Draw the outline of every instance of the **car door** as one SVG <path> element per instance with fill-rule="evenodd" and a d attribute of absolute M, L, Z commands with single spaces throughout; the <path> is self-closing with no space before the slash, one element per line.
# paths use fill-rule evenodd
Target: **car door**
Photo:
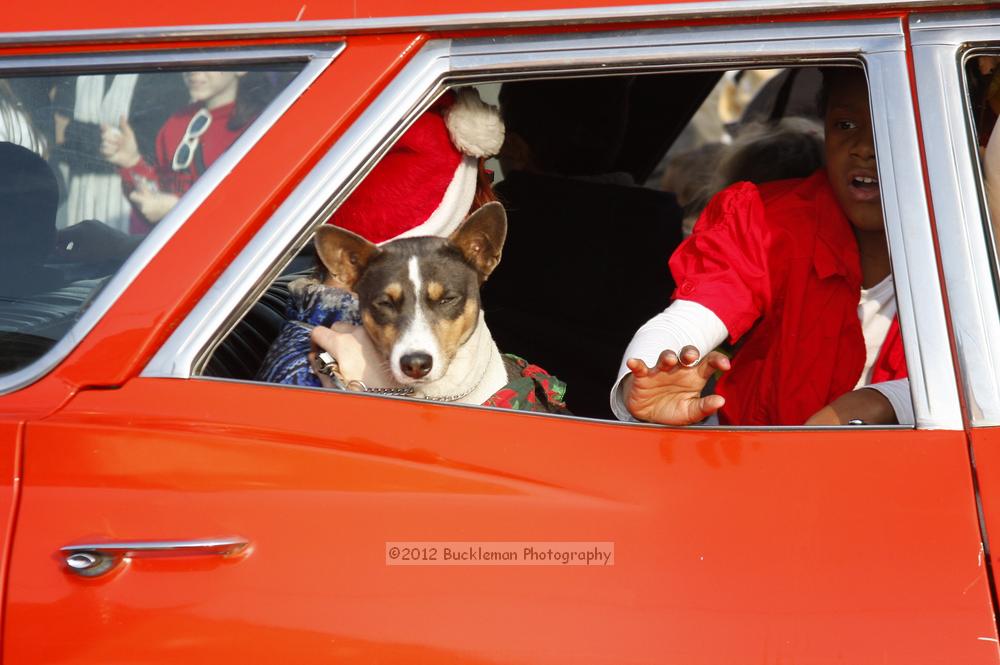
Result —
<path fill-rule="evenodd" d="M 988 556 L 995 576 L 997 568 L 996 540 L 1000 527 L 1000 415 L 997 386 L 1000 366 L 991 350 L 1000 330 L 996 289 L 996 208 L 988 202 L 983 176 L 988 161 L 980 155 L 993 131 L 993 116 L 989 108 L 990 76 L 980 65 L 999 54 L 995 31 L 1000 22 L 997 12 L 980 12 L 957 16 L 940 17 L 920 16 L 912 19 L 915 66 L 933 204 L 955 334 L 971 446 L 987 543 L 995 543 Z"/>
<path fill-rule="evenodd" d="M 80 391 L 63 409 L 26 427 L 22 494 L 7 595 L 4 653 L 12 662 L 205 662 L 223 659 L 293 662 L 722 662 L 985 663 L 998 661 L 993 607 L 937 274 L 933 240 L 923 195 L 923 188 L 901 23 L 884 20 L 758 25 L 428 41 L 259 228 L 239 218 L 209 217 L 215 201 L 259 173 L 250 166 L 228 179 L 120 297 L 85 343 L 67 359 L 68 369 L 130 341 L 132 350 L 103 375 L 120 377 L 109 389 Z M 863 63 L 869 78 L 883 195 L 918 426 L 914 428 L 663 428 L 200 377 L 210 352 L 301 243 L 406 123 L 451 82 L 574 72 L 846 60 Z M 126 321 L 141 301 L 181 277 L 169 291 L 194 307 L 147 303 L 156 323 L 140 330 Z M 192 254 L 223 250 L 215 271 L 172 273 L 194 244 L 234 238 Z M 315 105 L 337 97 L 333 67 L 318 78 Z M 605 565 L 569 565 L 569 552 L 605 555 Z"/>
<path fill-rule="evenodd" d="M 98 55 L 81 46 L 60 49 L 59 55 L 38 47 L 36 35 L 18 35 L 0 60 L 4 91 L 0 104 L 4 147 L 24 141 L 56 170 L 69 152 L 52 134 L 53 96 L 64 82 L 72 90 L 78 80 L 117 76 L 134 81 L 135 75 L 181 80 L 181 70 L 264 68 L 276 97 L 180 203 L 174 212 L 140 243 L 125 242 L 126 256 L 116 256 L 102 241 L 125 238 L 106 229 L 96 243 L 81 244 L 80 236 L 65 236 L 40 269 L 47 278 L 57 273 L 68 285 L 13 296 L 21 287 L 15 280 L 4 282 L 0 299 L 0 535 L 4 542 L 0 563 L 5 584 L 23 469 L 23 445 L 27 422 L 40 420 L 65 404 L 77 391 L 117 385 L 141 352 L 142 341 L 162 321 L 163 305 L 184 307 L 185 291 L 197 281 L 183 278 L 212 272 L 212 262 L 226 260 L 225 245 L 253 226 L 298 169 L 306 168 L 315 150 L 325 148 L 355 104 L 379 86 L 380 77 L 389 76 L 399 67 L 414 39 L 412 35 L 355 39 L 334 86 L 346 96 L 331 102 L 316 76 L 331 64 L 343 49 L 343 41 L 322 39 L 307 45 L 264 45 L 235 40 L 230 49 L 205 50 L 205 44 L 187 43 L 165 51 L 147 45 L 121 51 L 107 44 Z M 121 298 L 159 249 L 170 240 L 178 242 L 173 259 L 160 255 L 172 265 L 170 278 L 135 287 L 144 294 Z M 187 216 L 204 203 L 206 230 L 221 233 L 211 242 L 185 240 Z M 5 262 L 12 240 L 20 242 L 16 210 L 4 212 Z M 209 195 L 230 170 L 251 174 L 237 185 L 223 184 L 217 193 L 224 201 Z M 239 223 L 222 226 L 211 221 L 220 217 L 220 210 L 228 210 Z M 30 200 L 9 188 L 4 190 L 4 202 Z M 250 182 L 260 198 L 235 195 Z M 242 160 L 256 146 L 271 157 Z M 54 224 L 67 225 L 64 199 Z M 274 121 L 285 113 L 292 118 L 284 130 Z M 143 38 L 157 42 L 163 35 L 152 31 Z M 85 248 L 100 250 L 86 258 L 77 255 Z M 124 308 L 106 317 L 113 304 Z M 315 132 L 301 132 L 303 125 L 317 128 Z M 122 223 L 128 228 L 127 201 Z M 107 218 L 92 223 L 104 228 Z M 68 220 L 74 227 L 82 218 Z"/>

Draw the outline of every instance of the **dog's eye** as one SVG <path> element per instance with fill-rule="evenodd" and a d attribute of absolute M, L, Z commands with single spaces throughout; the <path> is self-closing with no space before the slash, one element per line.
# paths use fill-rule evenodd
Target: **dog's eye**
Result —
<path fill-rule="evenodd" d="M 452 294 L 449 294 L 442 297 L 438 302 L 441 305 L 452 305 L 456 303 L 460 300 L 460 296 Z"/>
<path fill-rule="evenodd" d="M 381 309 L 393 309 L 395 304 L 393 300 L 387 296 L 383 295 L 375 299 L 372 303 L 374 307 Z"/>

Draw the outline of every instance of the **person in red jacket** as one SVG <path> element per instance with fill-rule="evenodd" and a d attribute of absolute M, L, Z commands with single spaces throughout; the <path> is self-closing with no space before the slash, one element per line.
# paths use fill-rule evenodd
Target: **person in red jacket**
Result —
<path fill-rule="evenodd" d="M 669 264 L 677 285 L 672 306 L 639 329 L 629 346 L 611 399 L 617 417 L 674 425 L 694 424 L 716 415 L 721 424 L 756 425 L 846 424 L 855 419 L 870 423 L 913 422 L 883 221 L 866 81 L 860 69 L 832 68 L 825 73 L 825 168 L 807 178 L 763 184 L 737 183 L 715 197 L 699 219 L 692 235 L 674 253 Z M 731 359 L 713 349 L 727 338 L 738 347 Z M 714 395 L 701 396 L 709 377 L 721 371 Z"/>
<path fill-rule="evenodd" d="M 124 117 L 118 127 L 103 126 L 101 150 L 106 160 L 119 167 L 125 189 L 134 209 L 130 226 L 131 233 L 146 233 L 174 207 L 179 199 L 217 158 L 233 143 L 268 102 L 273 94 L 268 80 L 263 72 L 224 71 L 196 71 L 183 73 L 192 103 L 170 117 L 159 131 L 156 140 L 156 163 L 148 164 L 139 152 L 134 132 Z"/>

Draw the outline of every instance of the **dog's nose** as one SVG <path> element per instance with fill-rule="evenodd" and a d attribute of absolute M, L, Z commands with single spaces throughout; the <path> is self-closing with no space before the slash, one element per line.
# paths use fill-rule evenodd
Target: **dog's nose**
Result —
<path fill-rule="evenodd" d="M 404 374 L 414 379 L 418 379 L 427 375 L 430 371 L 432 367 L 432 358 L 428 353 L 418 352 L 403 355 L 400 359 L 400 366 Z"/>

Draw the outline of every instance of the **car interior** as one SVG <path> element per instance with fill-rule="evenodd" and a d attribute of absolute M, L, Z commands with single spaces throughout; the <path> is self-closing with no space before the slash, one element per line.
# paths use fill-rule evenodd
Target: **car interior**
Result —
<path fill-rule="evenodd" d="M 673 192 L 664 190 L 664 177 L 673 158 L 701 149 L 707 166 L 713 163 L 705 144 L 727 145 L 746 125 L 763 134 L 789 116 L 815 119 L 819 77 L 816 68 L 768 70 L 751 85 L 746 85 L 756 70 L 714 71 L 636 75 L 621 86 L 622 77 L 580 78 L 578 100 L 564 95 L 552 104 L 563 105 L 565 114 L 603 94 L 609 82 L 626 94 L 627 122 L 611 173 L 565 177 L 553 172 L 526 184 L 520 173 L 504 173 L 502 161 L 490 160 L 495 192 L 507 208 L 509 227 L 501 263 L 481 291 L 486 320 L 501 351 L 518 354 L 568 383 L 566 403 L 574 416 L 611 419 L 607 393 L 616 376 L 624 349 L 636 328 L 668 305 L 674 285 L 667 267 L 668 258 L 683 238 L 682 224 L 687 213 Z M 216 348 L 204 366 L 204 376 L 252 381 L 273 340 L 284 326 L 289 283 L 315 267 L 313 244 L 309 242 Z M 738 109 L 722 126 L 715 111 L 724 95 L 742 100 L 730 103 Z M 495 104 L 503 84 L 479 85 L 480 97 Z M 702 116 L 713 118 L 718 127 L 705 131 Z M 781 177 L 806 176 L 792 171 Z M 547 131 L 560 132 L 558 122 Z"/>

